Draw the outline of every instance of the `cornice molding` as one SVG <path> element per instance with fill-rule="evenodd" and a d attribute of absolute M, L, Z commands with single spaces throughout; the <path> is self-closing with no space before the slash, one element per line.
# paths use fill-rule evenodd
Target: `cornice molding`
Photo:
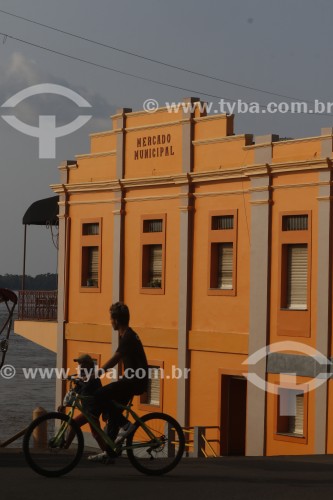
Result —
<path fill-rule="evenodd" d="M 222 142 L 230 142 L 230 141 L 243 139 L 246 141 L 248 134 L 239 134 L 241 135 L 223 136 L 222 136 L 214 138 L 205 139 L 193 140 L 192 143 L 195 146 L 203 145 Z"/>
<path fill-rule="evenodd" d="M 318 199 L 316 200 L 321 201 L 331 201 L 333 200 L 333 196 L 320 196 L 316 198 Z"/>
<path fill-rule="evenodd" d="M 117 150 L 116 149 L 112 150 L 103 152 L 90 153 L 78 155 L 75 155 L 75 158 L 79 159 L 94 158 L 110 156 L 114 156 L 117 154 Z"/>
<path fill-rule="evenodd" d="M 239 195 L 250 194 L 248 189 L 243 189 L 245 190 L 222 191 L 209 192 L 199 193 L 193 193 L 193 198 L 198 198 L 211 197 L 224 196 L 235 195 Z"/>
<path fill-rule="evenodd" d="M 332 135 L 318 135 L 320 136 L 315 136 L 300 138 L 291 139 L 287 140 L 278 141 L 273 143 L 275 147 L 276 146 L 282 146 L 285 144 L 290 144 L 302 142 L 309 142 L 316 141 L 322 139 L 328 138 L 332 138 Z"/>
<path fill-rule="evenodd" d="M 115 133 L 116 132 L 114 131 L 119 129 L 113 129 L 111 130 L 106 131 L 91 133 L 90 132 L 89 137 L 95 137 L 111 135 Z"/>
<path fill-rule="evenodd" d="M 317 158 L 319 159 L 303 160 L 286 162 L 276 163 L 271 163 L 269 166 L 270 171 L 272 174 L 280 172 L 289 171 L 296 171 L 302 169 L 302 168 L 306 170 L 313 169 L 324 169 L 331 168 L 331 160 L 328 158 Z"/>
<path fill-rule="evenodd" d="M 247 179 L 259 176 L 265 176 L 281 172 L 298 172 L 302 170 L 314 170 L 331 169 L 331 159 L 321 159 L 273 164 L 256 164 L 247 166 L 235 167 L 225 169 L 211 170 L 199 172 L 184 173 L 162 176 L 152 176 L 146 177 L 104 181 L 82 182 L 66 184 L 55 184 L 51 185 L 51 189 L 56 193 L 60 194 L 67 193 L 77 193 L 107 191 L 119 191 L 129 189 L 150 187 L 177 186 L 221 181 L 228 180 Z M 283 187 L 303 187 L 311 185 L 315 186 L 328 184 L 317 181 L 317 183 L 288 185 Z M 262 190 L 264 188 L 259 186 L 250 189 L 254 191 Z M 272 186 L 273 189 L 280 189 L 284 186 Z"/>
<path fill-rule="evenodd" d="M 243 149 L 249 150 L 253 149 L 270 147 L 272 146 L 277 147 L 281 147 L 287 144 L 293 144 L 303 142 L 308 142 L 317 141 L 321 139 L 332 138 L 332 136 L 330 135 L 319 135 L 321 136 L 316 136 L 303 138 L 299 138 L 287 140 L 274 141 L 263 143 L 249 145 L 243 146 Z"/>
<path fill-rule="evenodd" d="M 122 179 L 121 183 L 124 189 L 128 189 L 138 187 L 142 187 L 176 185 L 186 184 L 190 182 L 190 174 L 184 173 L 180 173 L 182 174 L 177 174 L 157 177 L 153 176 L 141 178 Z"/>
<path fill-rule="evenodd" d="M 136 197 L 125 197 L 124 200 L 127 203 L 135 202 L 154 201 L 160 201 L 180 199 L 182 195 L 178 194 L 174 194 L 170 195 L 156 195 Z"/>
<path fill-rule="evenodd" d="M 287 189 L 300 188 L 317 187 L 321 186 L 321 183 L 319 182 L 309 182 L 311 183 L 286 184 L 275 186 L 271 186 L 271 188 L 273 191 L 281 189 Z"/>
<path fill-rule="evenodd" d="M 145 110 L 132 111 L 127 113 L 118 113 L 114 115 L 111 115 L 111 118 L 117 118 L 121 117 L 125 115 L 126 117 L 139 116 L 143 116 L 141 115 L 148 116 L 151 114 L 156 115 L 156 114 L 168 111 L 170 109 L 167 107 L 159 107 L 152 113 L 150 113 Z"/>
<path fill-rule="evenodd" d="M 272 186 L 270 185 L 265 185 L 267 186 L 263 186 L 253 187 L 249 188 L 249 192 L 253 193 L 254 192 L 266 192 L 272 189 Z"/>
<path fill-rule="evenodd" d="M 155 124 L 148 124 L 131 127 L 127 127 L 124 129 L 126 132 L 130 132 L 144 130 L 154 129 L 180 125 L 189 121 L 188 119 L 179 119 L 179 120 L 168 122 L 162 122 Z"/>
<path fill-rule="evenodd" d="M 69 162 L 66 161 L 61 164 L 58 166 L 58 170 L 62 171 L 66 171 L 72 169 L 77 169 L 78 167 L 77 160 Z"/>
<path fill-rule="evenodd" d="M 122 189 L 121 185 L 117 179 L 112 181 L 99 181 L 83 183 L 75 183 L 63 185 L 64 184 L 54 184 L 50 186 L 53 191 L 57 193 L 63 193 L 65 192 L 69 194 L 79 193 L 83 192 L 106 191 L 118 191 Z"/>
<path fill-rule="evenodd" d="M 269 142 L 265 143 L 253 144 L 242 146 L 243 150 L 250 150 L 254 149 L 263 148 L 271 147 L 273 143 L 274 142 Z"/>
<path fill-rule="evenodd" d="M 69 200 L 68 205 L 72 206 L 77 205 L 86 205 L 105 204 L 114 204 L 119 203 L 119 199 L 115 198 L 113 199 L 106 199 L 86 200 L 82 200 L 70 201 Z"/>
<path fill-rule="evenodd" d="M 272 205 L 273 203 L 273 201 L 271 200 L 255 200 L 251 201 L 250 199 L 250 205 Z"/>
<path fill-rule="evenodd" d="M 222 114 L 210 115 L 208 115 L 200 117 L 197 117 L 193 118 L 193 121 L 196 122 L 200 122 L 220 120 L 222 119 L 225 120 L 229 117 L 233 117 L 235 115 L 230 115 L 224 114 L 220 113 Z"/>

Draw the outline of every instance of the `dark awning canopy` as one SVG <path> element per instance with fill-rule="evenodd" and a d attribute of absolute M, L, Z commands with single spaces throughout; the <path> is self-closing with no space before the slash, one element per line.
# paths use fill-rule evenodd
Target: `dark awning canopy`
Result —
<path fill-rule="evenodd" d="M 23 218 L 23 225 L 58 225 L 58 208 L 59 196 L 54 196 L 49 198 L 44 199 L 34 202 L 28 209 L 25 214 Z"/>

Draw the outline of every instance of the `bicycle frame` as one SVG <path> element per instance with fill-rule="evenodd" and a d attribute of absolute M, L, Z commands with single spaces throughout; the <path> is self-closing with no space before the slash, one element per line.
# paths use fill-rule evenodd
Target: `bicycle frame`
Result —
<path fill-rule="evenodd" d="M 82 423 L 86 422 L 90 424 L 92 432 L 105 453 L 87 458 L 96 461 L 108 462 L 108 456 L 120 456 L 124 451 L 133 466 L 140 472 L 151 475 L 159 475 L 171 471 L 179 462 L 184 454 L 185 446 L 185 438 L 179 423 L 171 416 L 158 411 L 139 416 L 132 408 L 132 400 L 126 405 L 115 403 L 120 411 L 124 411 L 126 417 L 130 417 L 134 424 L 132 432 L 127 439 L 116 444 L 117 439 L 109 437 L 106 432 L 102 430 L 97 416 L 86 410 L 91 405 L 86 405 L 85 402 L 93 402 L 95 397 L 80 395 L 77 386 L 73 389 L 80 379 L 70 376 L 70 394 L 63 400 L 68 409 L 67 414 L 51 412 L 39 417 L 32 422 L 26 431 L 23 442 L 23 451 L 28 464 L 36 473 L 49 477 L 56 477 L 68 473 L 79 463 L 84 451 L 84 437 L 81 429 Z M 41 449 L 37 447 L 35 441 L 37 429 L 41 431 L 44 437 L 46 429 L 47 443 L 42 443 Z M 76 409 L 82 413 L 76 425 Z"/>
<path fill-rule="evenodd" d="M 83 414 L 87 421 L 94 429 L 109 447 L 114 451 L 123 451 L 129 449 L 129 447 L 122 445 L 121 448 L 104 432 L 88 412 L 85 411 L 81 403 L 82 400 L 86 399 L 91 399 L 91 396 L 81 396 L 77 394 L 71 406 L 71 408 L 68 414 L 69 418 L 69 421 L 62 424 L 55 438 L 55 443 L 58 443 L 64 436 L 67 427 L 74 418 L 74 412 L 76 408 Z M 136 423 L 140 424 L 151 440 L 155 440 L 158 445 L 159 440 L 151 430 L 134 411 L 131 406 L 123 405 L 115 402 L 116 406 L 124 411 L 126 409 L 126 418 L 130 415 L 132 416 Z M 131 449 L 146 447 L 148 443 L 138 443 L 136 444 L 132 444 Z"/>

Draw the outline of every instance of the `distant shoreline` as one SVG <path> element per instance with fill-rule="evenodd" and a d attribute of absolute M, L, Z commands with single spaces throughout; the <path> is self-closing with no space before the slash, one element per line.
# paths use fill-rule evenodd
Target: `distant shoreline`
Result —
<path fill-rule="evenodd" d="M 39 274 L 35 276 L 25 275 L 25 290 L 42 290 L 46 291 L 57 290 L 57 280 L 58 276 L 54 273 L 48 273 L 44 274 Z M 8 274 L 4 275 L 0 275 L 0 288 L 7 288 L 11 290 L 22 290 L 22 275 Z"/>

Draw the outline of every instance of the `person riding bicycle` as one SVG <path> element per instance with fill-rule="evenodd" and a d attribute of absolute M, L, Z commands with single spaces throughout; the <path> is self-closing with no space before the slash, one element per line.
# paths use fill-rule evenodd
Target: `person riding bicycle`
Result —
<path fill-rule="evenodd" d="M 81 396 L 93 396 L 102 386 L 100 379 L 95 377 L 95 364 L 93 358 L 87 354 L 83 354 L 73 360 L 79 364 L 79 373 L 80 379 L 76 381 L 75 393 L 77 393 Z M 95 402 L 94 398 L 88 398 L 87 400 L 83 399 L 81 400 L 82 408 L 89 413 L 96 424 L 100 427 L 99 420 L 100 412 Z M 97 442 L 102 451 L 106 451 L 107 447 L 104 441 L 96 431 L 93 426 L 89 424 L 93 436 Z M 72 395 L 70 390 L 65 396 L 62 406 L 58 408 L 58 411 L 63 412 L 65 407 L 71 404 Z M 74 418 L 75 423 L 80 427 L 88 423 L 87 418 L 81 413 Z M 75 432 L 72 426 L 70 433 L 66 437 L 66 443 L 65 447 L 68 448 L 75 436 Z"/>
<path fill-rule="evenodd" d="M 117 407 L 114 402 L 126 405 L 134 395 L 141 395 L 147 390 L 148 380 L 148 367 L 147 360 L 143 346 L 139 337 L 129 326 L 130 315 L 128 306 L 120 302 L 111 305 L 110 310 L 111 322 L 113 329 L 119 333 L 119 345 L 115 353 L 101 368 L 100 373 L 101 374 L 123 362 L 124 371 L 123 375 L 119 376 L 118 381 L 109 384 L 97 390 L 95 394 L 95 400 L 97 407 L 101 413 L 107 413 L 109 416 L 108 429 L 108 434 L 113 441 L 117 444 L 121 442 L 133 431 L 134 427 L 122 414 L 122 410 Z M 90 460 L 104 462 L 112 455 L 109 450 L 102 453 L 88 457 Z"/>

